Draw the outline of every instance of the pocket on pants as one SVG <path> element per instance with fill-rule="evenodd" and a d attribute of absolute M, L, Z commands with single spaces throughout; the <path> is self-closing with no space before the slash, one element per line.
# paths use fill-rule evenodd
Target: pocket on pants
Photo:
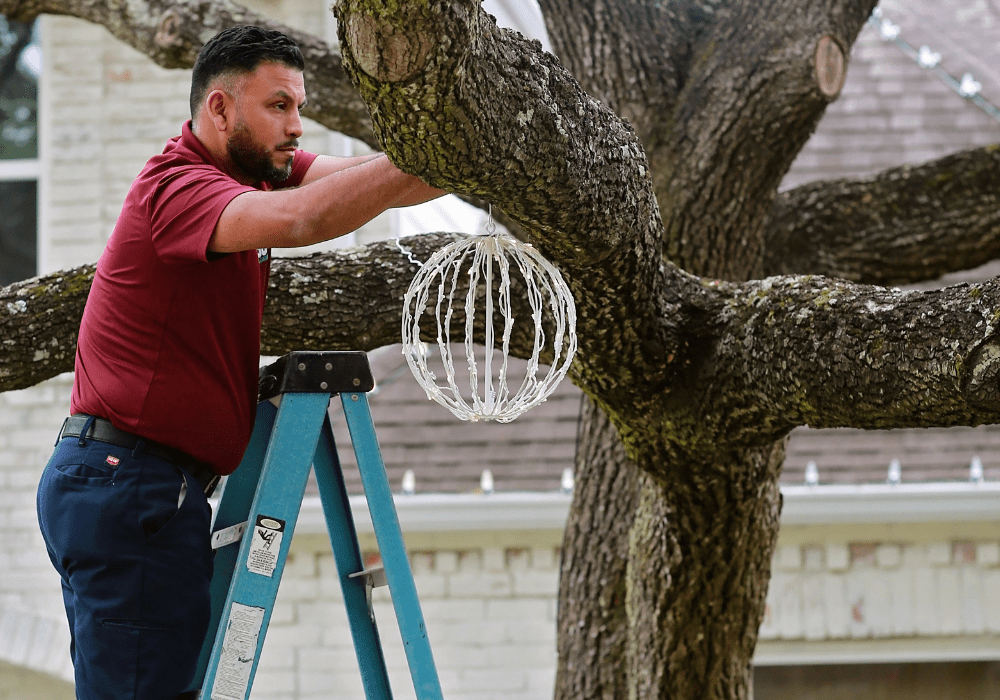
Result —
<path fill-rule="evenodd" d="M 180 494 L 186 487 L 186 480 L 181 471 L 169 463 L 155 458 L 145 457 L 143 466 L 144 476 L 139 486 L 138 501 L 139 524 L 147 541 L 152 539 L 166 527 L 179 513 L 181 503 Z"/>
<path fill-rule="evenodd" d="M 59 478 L 84 485 L 111 485 L 114 480 L 114 471 L 80 463 L 67 463 L 65 464 L 55 464 L 51 466 Z"/>
<path fill-rule="evenodd" d="M 108 618 L 100 621 L 101 626 L 109 628 L 113 628 L 125 630 L 144 631 L 156 630 L 154 631 L 171 630 L 168 626 L 135 619 L 121 618 Z"/>
<path fill-rule="evenodd" d="M 82 447 L 75 438 L 67 438 L 60 442 L 55 451 L 48 466 L 52 478 L 68 488 L 110 486 L 115 482 L 120 468 L 130 456 L 130 452 L 124 448 L 117 446 L 90 440 Z"/>

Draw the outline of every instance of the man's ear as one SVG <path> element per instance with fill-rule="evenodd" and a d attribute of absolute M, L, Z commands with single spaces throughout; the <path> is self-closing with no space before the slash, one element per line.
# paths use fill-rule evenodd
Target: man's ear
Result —
<path fill-rule="evenodd" d="M 226 132 L 233 117 L 233 110 L 234 106 L 232 97 L 221 89 L 217 89 L 210 92 L 206 99 L 206 108 L 207 114 L 213 125 L 219 132 Z"/>

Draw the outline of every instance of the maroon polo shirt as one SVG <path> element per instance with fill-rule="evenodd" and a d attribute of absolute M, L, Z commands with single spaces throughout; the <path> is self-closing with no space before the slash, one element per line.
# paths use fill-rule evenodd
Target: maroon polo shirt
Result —
<path fill-rule="evenodd" d="M 269 249 L 243 251 L 209 259 L 208 243 L 220 214 L 234 197 L 255 188 L 243 185 L 220 170 L 207 150 L 193 134 L 187 122 L 180 136 L 170 140 L 161 154 L 150 159 L 130 189 L 115 228 L 98 265 L 80 327 L 71 407 L 72 413 L 88 413 L 110 420 L 116 427 L 183 451 L 225 475 L 237 468 L 250 437 L 255 417 L 261 322 L 270 267 Z M 297 150 L 290 178 L 279 187 L 298 186 L 316 155 Z"/>

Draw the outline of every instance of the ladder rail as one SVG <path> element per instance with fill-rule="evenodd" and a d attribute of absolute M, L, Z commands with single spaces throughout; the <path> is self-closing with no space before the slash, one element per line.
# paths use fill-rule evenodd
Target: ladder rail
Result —
<path fill-rule="evenodd" d="M 217 506 L 213 526 L 215 532 L 248 520 L 250 510 L 257 491 L 267 449 L 277 414 L 277 407 L 269 400 L 258 404 L 255 424 L 250 441 L 238 469 L 227 477 L 223 492 Z M 211 587 L 211 615 L 209 629 L 209 639 L 215 639 L 211 631 L 218 629 L 231 585 L 236 563 L 240 549 L 234 545 L 215 549 Z M 213 647 L 206 641 L 202 648 L 195 677 L 190 689 L 202 688 Z"/>
<path fill-rule="evenodd" d="M 385 570 L 411 676 L 418 700 L 444 700 L 414 582 L 390 487 L 376 437 L 366 393 L 340 394 L 374 528 Z"/>
<path fill-rule="evenodd" d="M 328 414 L 320 436 L 320 445 L 315 454 L 313 466 L 340 582 L 365 693 L 367 700 L 391 700 L 392 696 L 384 655 L 376 624 L 369 612 L 364 581 L 350 577 L 363 570 L 364 566 L 341 467 Z"/>
<path fill-rule="evenodd" d="M 254 555 L 255 525 L 259 517 L 282 520 L 283 532 L 270 575 L 233 576 L 214 641 L 202 688 L 202 696 L 213 699 L 246 698 L 254 680 L 278 588 L 296 523 L 309 472 L 308 466 L 312 461 L 318 445 L 319 435 L 329 401 L 329 394 L 301 393 L 282 396 L 264 458 L 259 482 L 248 516 L 247 536 L 242 537 L 235 565 L 242 574 L 244 567 L 249 569 Z M 306 465 L 298 470 L 282 468 L 284 464 Z M 236 639 L 228 636 L 232 630 L 240 632 Z M 220 678 L 220 666 L 226 664 Z M 252 651 L 252 658 L 245 658 Z"/>

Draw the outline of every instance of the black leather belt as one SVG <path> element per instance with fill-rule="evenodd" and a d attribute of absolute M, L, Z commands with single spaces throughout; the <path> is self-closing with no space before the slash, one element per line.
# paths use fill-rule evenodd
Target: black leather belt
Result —
<path fill-rule="evenodd" d="M 189 472 L 198 482 L 207 496 L 211 496 L 221 477 L 212 470 L 210 466 L 199 462 L 182 451 L 151 441 L 118 429 L 107 419 L 95 418 L 85 438 L 107 443 L 134 450 L 140 442 L 144 443 L 141 452 L 167 461 Z M 68 437 L 79 437 L 90 416 L 83 414 L 76 414 L 66 419 L 59 434 L 59 440 Z"/>

